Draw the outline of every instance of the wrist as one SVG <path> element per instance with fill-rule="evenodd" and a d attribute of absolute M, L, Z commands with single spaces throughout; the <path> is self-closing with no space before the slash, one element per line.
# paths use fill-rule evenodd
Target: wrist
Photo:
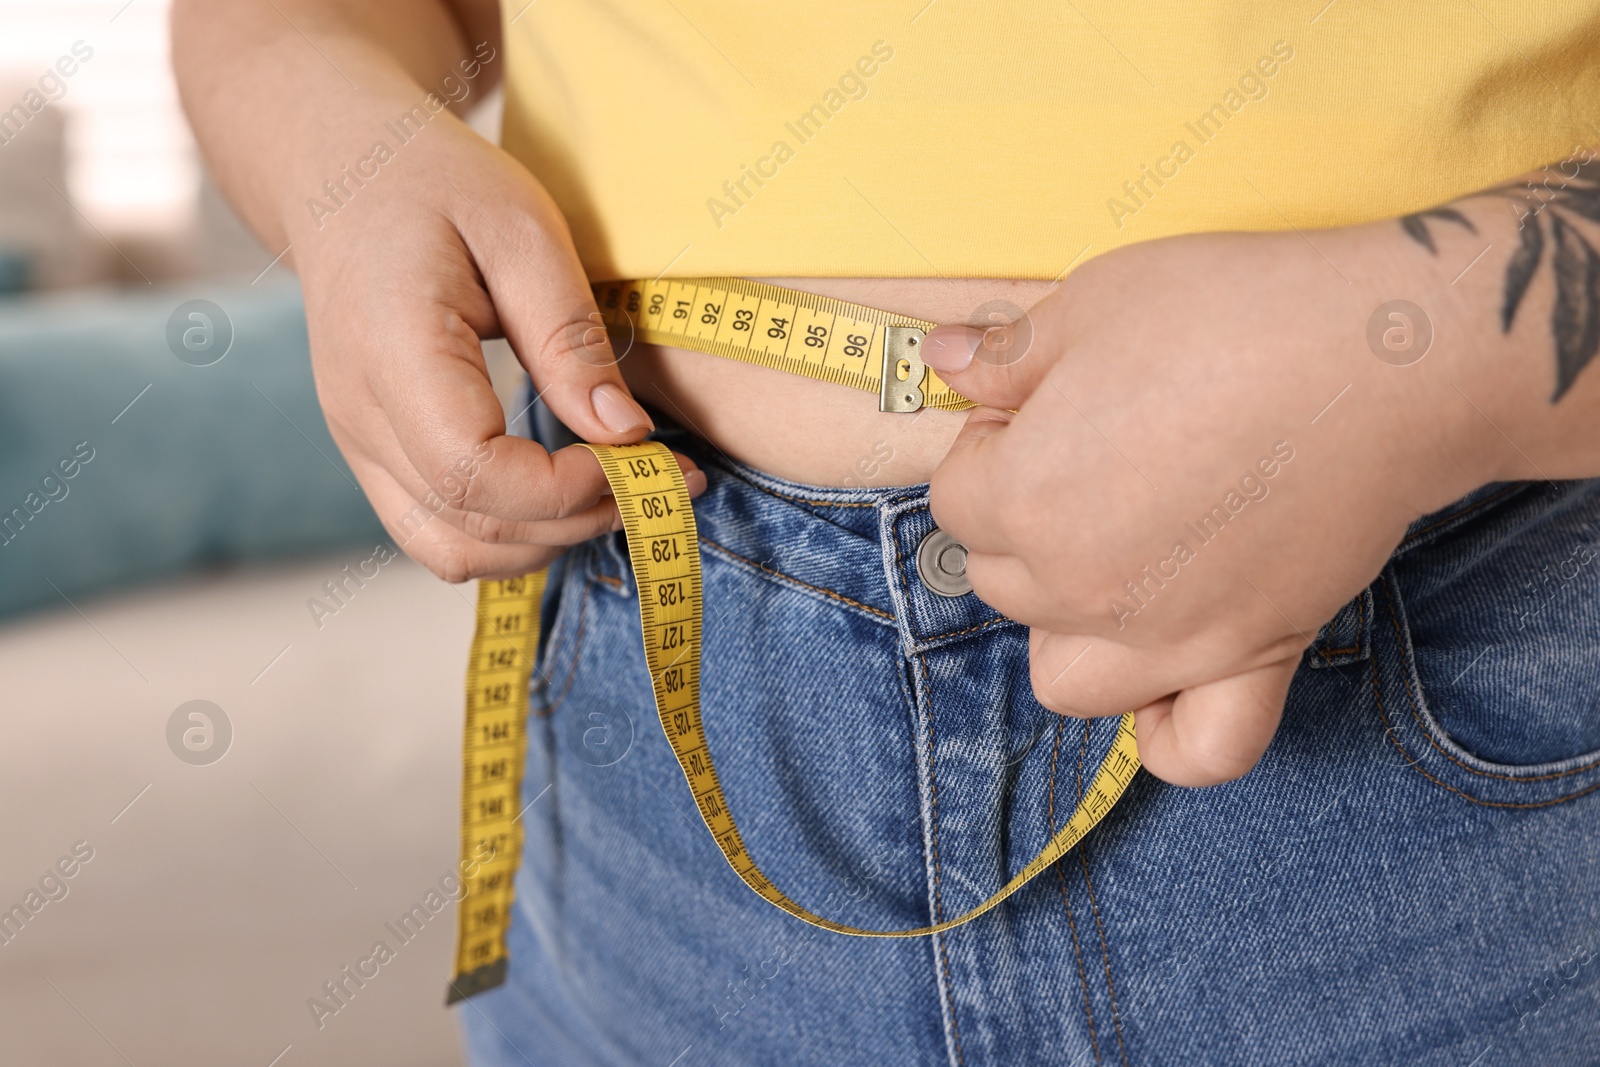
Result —
<path fill-rule="evenodd" d="M 1345 232 L 1361 234 L 1350 253 L 1366 256 L 1355 265 L 1382 285 L 1364 291 L 1376 302 L 1375 292 L 1413 298 L 1433 335 L 1430 353 L 1419 352 L 1393 384 L 1416 392 L 1413 416 L 1421 421 L 1420 435 L 1437 434 L 1435 462 L 1440 492 L 1468 489 L 1493 481 L 1582 478 L 1600 475 L 1600 438 L 1593 429 L 1600 404 L 1600 387 L 1585 372 L 1600 345 L 1600 292 L 1594 285 L 1597 242 L 1590 205 L 1600 201 L 1595 174 L 1563 163 L 1541 172 L 1563 195 L 1533 196 L 1534 184 L 1513 182 L 1438 208 Z"/>
<path fill-rule="evenodd" d="M 174 65 L 184 105 L 213 176 L 249 226 L 274 252 L 291 243 L 298 253 L 318 231 L 310 201 L 321 197 L 329 208 L 338 208 L 362 187 L 341 168 L 358 168 L 381 141 L 392 154 L 402 141 L 389 127 L 410 115 L 417 116 L 401 127 L 409 140 L 451 106 L 469 103 L 486 90 L 485 66 L 495 58 L 494 46 L 485 41 L 481 59 L 461 42 L 453 23 L 439 25 L 411 10 L 391 23 L 368 25 L 350 5 L 281 4 L 289 13 L 260 2 L 224 7 L 191 1 L 179 3 L 173 15 Z"/>
<path fill-rule="evenodd" d="M 1499 234 L 1495 218 L 1481 221 L 1480 232 L 1442 249 L 1449 254 L 1432 256 L 1412 242 L 1393 219 L 1342 230 L 1343 257 L 1338 258 L 1361 295 L 1356 307 L 1366 326 L 1358 354 L 1380 419 L 1388 421 L 1398 467 L 1408 473 L 1408 497 L 1419 514 L 1436 510 L 1489 483 L 1524 476 L 1507 458 L 1517 458 L 1502 431 L 1510 421 L 1522 422 L 1529 383 L 1515 379 L 1526 361 L 1509 359 L 1498 322 L 1501 246 L 1516 239 Z"/>
<path fill-rule="evenodd" d="M 467 152 L 483 142 L 443 105 L 442 98 L 408 83 L 365 101 L 361 109 L 342 115 L 337 127 L 323 130 L 314 148 L 286 166 L 275 201 L 275 214 L 287 240 L 300 255 L 338 247 L 349 239 L 353 218 L 382 210 L 379 205 L 399 199 L 415 200 L 437 194 L 444 163 L 460 156 L 462 137 L 472 140 Z"/>
<path fill-rule="evenodd" d="M 1517 222 L 1496 199 L 1485 198 L 1467 207 L 1479 232 L 1456 248 L 1456 257 L 1472 264 L 1443 262 L 1432 287 L 1437 320 L 1435 346 L 1440 357 L 1433 376 L 1442 420 L 1451 426 L 1460 464 L 1472 473 L 1477 484 L 1545 477 L 1535 457 L 1544 451 L 1553 416 L 1550 399 L 1550 294 L 1537 278 L 1524 294 L 1511 325 L 1506 322 L 1506 276 L 1512 250 L 1520 243 Z"/>

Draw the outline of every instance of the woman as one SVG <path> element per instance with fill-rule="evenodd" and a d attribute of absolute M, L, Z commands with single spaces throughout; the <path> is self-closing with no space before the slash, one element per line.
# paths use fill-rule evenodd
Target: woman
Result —
<path fill-rule="evenodd" d="M 336 441 L 403 548 L 449 581 L 552 566 L 524 792 L 526 835 L 507 984 L 463 1010 L 475 1062 L 484 1063 L 1587 1063 L 1600 1030 L 1597 676 L 1600 489 L 1599 374 L 1586 369 L 1600 341 L 1600 198 L 1590 149 L 1600 10 L 1577 3 L 1532 19 L 1509 2 L 1427 11 L 1236 4 L 761 7 L 241 0 L 176 5 L 174 50 L 187 108 L 218 179 L 258 233 L 301 273 L 320 394 Z M 983 902 L 1067 820 L 1113 744 L 1119 713 L 1135 710 L 1143 775 L 1082 845 L 990 915 L 930 939 L 870 941 L 817 931 L 766 906 L 723 865 L 657 727 L 625 548 L 601 469 L 576 439 L 616 444 L 654 434 L 675 448 L 694 494 L 705 576 L 704 719 L 731 808 L 766 875 L 827 918 L 880 930 L 946 920 Z M 884 413 L 864 393 L 699 352 L 610 344 L 592 325 L 591 280 L 751 276 L 952 326 L 928 335 L 923 356 L 978 412 Z M 508 337 L 547 412 L 537 442 L 507 437 L 478 342 Z M 501 79 L 507 88 L 504 152 L 475 137 L 445 107 Z M 966 547 L 966 566 L 918 561 L 936 527 Z"/>

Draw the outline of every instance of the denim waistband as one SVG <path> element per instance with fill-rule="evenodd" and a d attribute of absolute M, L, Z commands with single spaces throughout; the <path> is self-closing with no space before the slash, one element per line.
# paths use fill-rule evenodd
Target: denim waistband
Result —
<path fill-rule="evenodd" d="M 654 437 L 694 460 L 707 475 L 708 489 L 695 508 L 703 548 L 817 595 L 853 604 L 887 625 L 897 626 L 906 652 L 917 652 L 1010 622 L 971 593 L 954 597 L 937 594 L 918 576 L 917 547 L 937 528 L 930 511 L 928 485 L 830 488 L 795 482 L 760 471 L 730 457 L 700 437 L 676 427 L 663 427 Z M 612 552 L 627 552 L 621 534 L 611 538 Z"/>
<path fill-rule="evenodd" d="M 703 548 L 802 589 L 853 605 L 887 625 L 898 626 L 906 652 L 921 651 L 1011 622 L 970 593 L 956 598 L 936 594 L 918 577 L 916 548 L 936 527 L 929 506 L 928 485 L 825 487 L 780 478 L 733 459 L 714 444 L 655 411 L 658 427 L 650 437 L 693 459 L 707 476 L 708 488 L 694 509 Z M 1395 553 L 1396 559 L 1517 498 L 1531 483 L 1494 483 L 1413 522 Z M 1313 667 L 1340 666 L 1363 655 L 1372 617 L 1372 591 L 1364 590 L 1320 631 L 1313 643 Z M 552 450 L 579 440 L 540 403 L 531 406 L 530 435 Z M 620 531 L 601 541 L 602 572 L 624 583 L 632 582 L 625 536 Z"/>

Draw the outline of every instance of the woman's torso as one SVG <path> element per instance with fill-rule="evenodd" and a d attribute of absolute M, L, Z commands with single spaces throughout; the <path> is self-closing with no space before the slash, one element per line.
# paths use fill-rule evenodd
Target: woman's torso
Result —
<path fill-rule="evenodd" d="M 1118 246 L 1186 232 L 1329 227 L 1391 216 L 1452 198 L 1560 158 L 1595 134 L 1576 104 L 1600 91 L 1600 14 L 1594 3 L 1549 3 L 1531 20 L 1520 3 L 1285 6 L 1267 2 L 971 6 L 937 2 L 903 10 L 826 1 L 795 11 L 693 0 L 535 6 L 505 12 L 507 107 L 503 144 L 545 184 L 567 217 L 584 267 L 594 280 L 666 276 L 786 277 L 786 284 L 929 320 L 991 325 L 995 308 L 1027 309 L 1069 269 Z M 639 347 L 623 360 L 624 376 L 642 399 L 743 462 L 801 481 L 838 486 L 924 482 L 962 423 L 953 413 L 880 414 L 871 395 L 697 353 Z"/>
<path fill-rule="evenodd" d="M 791 480 L 821 485 L 870 487 L 918 484 L 927 481 L 965 420 L 963 413 L 927 408 L 914 414 L 879 412 L 876 396 L 833 384 L 684 349 L 635 345 L 620 364 L 634 396 L 742 462 Z M 1024 310 L 1052 288 L 1050 282 L 986 279 L 767 279 L 763 280 L 935 322 L 994 325 L 985 315 L 997 308 Z"/>

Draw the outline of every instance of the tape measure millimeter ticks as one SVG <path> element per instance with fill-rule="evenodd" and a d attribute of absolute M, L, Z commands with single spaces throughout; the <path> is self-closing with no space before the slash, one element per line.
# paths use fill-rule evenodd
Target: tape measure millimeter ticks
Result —
<path fill-rule="evenodd" d="M 837 933 L 865 937 L 917 937 L 954 929 L 992 910 L 1075 846 L 1119 799 L 1139 767 L 1132 713 L 1123 716 L 1110 751 L 1069 820 L 1028 864 L 983 903 L 949 920 L 913 929 L 881 931 L 853 927 L 816 915 L 788 897 L 764 876 L 742 839 L 717 775 L 702 721 L 699 695 L 703 612 L 698 534 L 684 477 L 669 449 L 658 441 L 626 446 L 586 445 L 600 461 L 622 518 L 639 599 L 643 643 L 660 724 L 695 799 L 701 819 L 737 876 L 764 900 L 808 923 Z M 738 279 L 605 282 L 594 289 L 603 319 L 614 335 L 632 330 L 637 339 L 765 365 L 879 393 L 881 411 L 915 411 L 926 405 L 955 410 L 973 406 L 923 366 L 916 350 L 932 324 L 833 299 Z M 541 572 L 517 578 L 481 581 L 467 682 L 461 821 L 462 884 L 455 965 L 447 1004 L 492 988 L 504 982 L 510 962 L 506 943 L 522 842 L 521 781 L 525 755 L 528 684 L 538 646 L 539 611 L 546 576 Z"/>

